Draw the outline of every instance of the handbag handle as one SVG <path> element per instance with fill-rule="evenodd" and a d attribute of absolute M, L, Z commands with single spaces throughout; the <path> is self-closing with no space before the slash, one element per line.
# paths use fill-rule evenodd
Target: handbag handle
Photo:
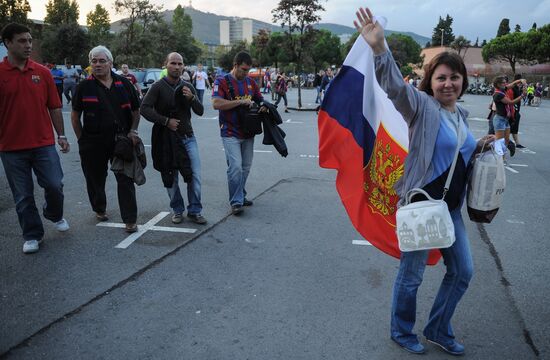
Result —
<path fill-rule="evenodd" d="M 408 191 L 405 197 L 406 199 L 406 205 L 410 204 L 411 201 L 413 196 L 420 193 L 427 197 L 428 200 L 433 201 L 439 201 L 435 199 L 434 199 L 424 190 L 420 188 L 415 188 Z"/>

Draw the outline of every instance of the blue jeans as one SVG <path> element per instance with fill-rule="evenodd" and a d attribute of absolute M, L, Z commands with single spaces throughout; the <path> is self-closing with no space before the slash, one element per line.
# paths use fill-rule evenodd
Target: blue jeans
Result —
<path fill-rule="evenodd" d="M 205 89 L 196 89 L 197 93 L 197 96 L 201 104 L 203 104 L 203 99 L 205 91 Z"/>
<path fill-rule="evenodd" d="M 316 103 L 320 103 L 321 101 L 321 86 L 317 86 L 316 88 L 317 92 L 317 96 L 315 102 Z"/>
<path fill-rule="evenodd" d="M 32 175 L 34 171 L 38 183 L 44 190 L 45 202 L 43 206 L 43 214 L 45 218 L 54 222 L 60 221 L 63 216 L 63 174 L 59 157 L 54 145 L 50 145 L 27 150 L 0 152 L 7 179 L 11 189 L 15 204 L 19 222 L 23 232 L 23 240 L 41 240 L 44 234 L 44 228 L 34 200 L 34 184 Z"/>
<path fill-rule="evenodd" d="M 459 207 L 450 213 L 454 224 L 456 241 L 450 248 L 440 250 L 447 270 L 431 310 L 428 322 L 423 332 L 426 337 L 444 344 L 451 344 L 454 339 L 454 335 L 450 322 L 458 303 L 468 287 L 469 282 L 473 274 L 473 265 L 468 238 Z M 415 324 L 416 316 L 416 296 L 418 288 L 422 281 L 428 255 L 428 251 L 402 252 L 399 270 L 394 286 L 391 321 L 391 336 L 402 344 L 409 344 L 418 342 L 417 336 L 412 332 Z"/>
<path fill-rule="evenodd" d="M 254 137 L 246 139 L 240 139 L 233 137 L 222 137 L 222 141 L 225 149 L 226 160 L 228 165 L 227 173 L 230 205 L 242 205 L 246 196 L 246 192 L 245 187 L 252 163 L 254 142 Z"/>
<path fill-rule="evenodd" d="M 509 121 L 506 117 L 499 115 L 495 113 L 495 114 L 493 118 L 493 122 L 494 130 L 499 131 L 505 131 L 505 130 L 510 128 Z"/>
<path fill-rule="evenodd" d="M 192 171 L 192 178 L 191 182 L 187 184 L 187 193 L 188 203 L 187 210 L 189 215 L 196 215 L 200 214 L 202 210 L 201 197 L 201 166 L 197 142 L 195 136 L 183 137 L 181 139 L 182 143 L 185 147 L 189 157 Z M 171 188 L 166 188 L 170 199 L 170 206 L 175 214 L 181 214 L 185 211 L 184 201 L 182 197 L 178 183 L 178 172 L 174 171 L 174 180 Z"/>

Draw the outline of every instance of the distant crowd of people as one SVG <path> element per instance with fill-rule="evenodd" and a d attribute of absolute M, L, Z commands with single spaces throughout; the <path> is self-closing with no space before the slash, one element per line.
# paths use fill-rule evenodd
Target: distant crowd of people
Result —
<path fill-rule="evenodd" d="M 45 231 L 34 198 L 32 173 L 36 174 L 38 185 L 44 189 L 43 216 L 54 223 L 58 231 L 69 231 L 69 224 L 64 215 L 63 170 L 54 142 L 60 146 L 62 154 L 70 151 L 62 116 L 62 92 L 71 106 L 71 124 L 78 141 L 78 149 L 89 201 L 97 221 L 109 220 L 105 189 L 109 166 L 116 179 L 119 209 L 127 233 L 138 232 L 137 221 L 138 211 L 135 186 L 145 183 L 144 168 L 146 164 L 144 145 L 138 131 L 140 116 L 153 123 L 151 141 L 153 166 L 160 174 L 169 199 L 173 224 L 182 222 L 184 214 L 192 222 L 203 225 L 208 222 L 202 214 L 201 187 L 201 165 L 197 140 L 192 126 L 191 113 L 201 116 L 204 112 L 203 97 L 207 88 L 212 87 L 212 107 L 219 111 L 219 127 L 227 163 L 227 179 L 231 212 L 237 216 L 254 203 L 247 198 L 246 183 L 252 165 L 254 138 L 258 131 L 250 128 L 248 118 L 262 121 L 264 132 L 270 136 L 270 141 L 283 156 L 287 155 L 284 133 L 276 126 L 282 122 L 275 106 L 265 103 L 258 84 L 247 75 L 253 62 L 248 52 L 240 52 L 235 56 L 233 69 L 224 76 L 211 80 L 200 64 L 193 74 L 185 71 L 182 54 L 168 53 L 161 78 L 152 84 L 142 99 L 139 84 L 126 63 L 122 65 L 120 73 L 113 71 L 113 56 L 107 47 L 95 46 L 89 53 L 89 65 L 83 76 L 69 63 L 62 70 L 56 66 L 46 67 L 30 59 L 32 40 L 30 29 L 24 25 L 12 23 L 2 29 L 2 40 L 9 52 L 0 64 L 0 150 L 0 155 L 15 203 L 24 241 L 23 253 L 38 252 Z M 187 208 L 179 186 L 180 178 L 187 184 Z"/>

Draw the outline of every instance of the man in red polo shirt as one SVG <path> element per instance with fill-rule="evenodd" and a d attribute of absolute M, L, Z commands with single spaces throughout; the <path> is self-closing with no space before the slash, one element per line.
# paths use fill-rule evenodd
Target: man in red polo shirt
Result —
<path fill-rule="evenodd" d="M 9 53 L 0 64 L 0 155 L 16 206 L 16 210 L 24 238 L 23 253 L 33 253 L 38 251 L 44 234 L 43 225 L 35 203 L 32 172 L 36 175 L 38 184 L 44 189 L 45 201 L 43 208 L 44 217 L 53 222 L 58 231 L 67 231 L 69 226 L 63 215 L 63 174 L 59 157 L 56 151 L 52 123 L 58 136 L 58 143 L 64 153 L 69 152 L 69 145 L 65 136 L 61 107 L 62 107 L 52 75 L 48 69 L 30 59 L 32 47 L 32 39 L 29 28 L 23 25 L 12 23 L 4 27 L 1 37 Z"/>

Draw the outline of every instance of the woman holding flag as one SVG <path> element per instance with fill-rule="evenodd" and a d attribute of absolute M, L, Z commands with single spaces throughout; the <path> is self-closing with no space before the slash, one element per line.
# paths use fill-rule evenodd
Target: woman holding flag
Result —
<path fill-rule="evenodd" d="M 467 288 L 473 273 L 473 266 L 468 237 L 460 211 L 464 199 L 470 160 L 475 153 L 481 149 L 483 142 L 493 142 L 494 136 L 488 135 L 476 142 L 466 123 L 468 112 L 456 103 L 468 86 L 466 69 L 462 59 L 456 53 L 442 52 L 428 64 L 424 78 L 417 89 L 404 82 L 390 51 L 386 47 L 383 28 L 376 20 L 369 9 L 360 8 L 354 25 L 373 51 L 376 77 L 380 85 L 409 126 L 409 152 L 406 158 L 404 175 L 394 187 L 402 200 L 407 192 L 414 188 L 422 188 L 434 198 L 441 200 L 445 181 L 453 160 L 456 147 L 460 143 L 460 152 L 449 191 L 445 198 L 454 223 L 456 240 L 450 248 L 440 249 L 447 270 L 435 300 L 423 333 L 427 340 L 453 355 L 463 355 L 465 346 L 456 341 L 450 322 L 457 305 Z M 391 319 L 391 339 L 409 352 L 420 354 L 426 351 L 413 332 L 416 318 L 416 293 L 422 281 L 429 251 L 402 252 L 400 259 L 400 266 L 394 286 Z M 459 126 L 463 129 L 460 133 Z"/>

